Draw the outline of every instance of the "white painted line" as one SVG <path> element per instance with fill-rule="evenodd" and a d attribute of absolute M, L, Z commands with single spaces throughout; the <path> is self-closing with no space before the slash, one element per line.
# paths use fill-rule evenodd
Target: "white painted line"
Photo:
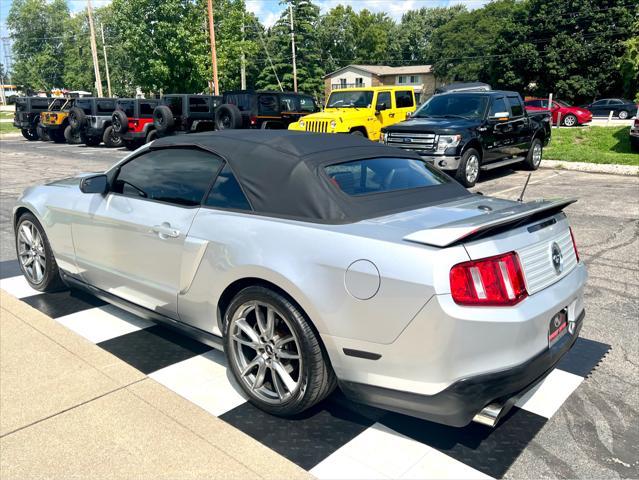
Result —
<path fill-rule="evenodd" d="M 206 353 L 169 366 L 152 373 L 148 376 L 212 414 L 218 416 L 246 402 L 240 388 L 231 377 L 231 372 L 227 371 L 223 352 L 213 350 Z"/>
<path fill-rule="evenodd" d="M 340 449 L 329 456 L 309 471 L 315 477 L 321 480 L 369 480 L 388 479 L 389 477 L 354 459 L 342 453 Z M 379 450 L 377 448 L 369 454 L 376 455 Z"/>
<path fill-rule="evenodd" d="M 529 182 L 528 186 L 537 184 L 542 183 L 548 179 L 553 176 L 558 175 L 558 172 L 551 171 L 548 175 L 541 177 L 543 178 L 538 178 L 533 181 L 532 180 L 535 176 L 531 176 L 531 181 Z M 524 184 L 525 184 L 525 180 L 519 185 L 502 190 L 488 194 L 491 196 L 495 196 L 515 190 L 523 190 Z"/>
<path fill-rule="evenodd" d="M 85 310 L 55 319 L 61 324 L 92 342 L 97 343 L 117 337 L 152 326 L 153 323 L 142 319 L 111 305 L 107 305 L 102 307 Z"/>
<path fill-rule="evenodd" d="M 31 287 L 23 275 L 18 276 L 2 279 L 0 281 L 0 288 L 17 298 L 23 298 L 35 295 L 43 293 L 36 290 Z"/>
<path fill-rule="evenodd" d="M 547 418 L 551 418 L 566 400 L 581 383 L 585 378 L 559 369 L 555 369 L 538 385 L 519 399 L 516 406 Z"/>

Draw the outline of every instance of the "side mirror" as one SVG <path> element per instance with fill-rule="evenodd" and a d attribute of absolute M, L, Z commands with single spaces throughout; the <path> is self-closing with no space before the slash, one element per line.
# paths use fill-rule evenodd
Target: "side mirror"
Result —
<path fill-rule="evenodd" d="M 92 194 L 103 194 L 107 193 L 108 189 L 108 182 L 106 174 L 97 174 L 82 178 L 80 185 L 80 189 L 83 193 Z"/>
<path fill-rule="evenodd" d="M 494 120 L 502 122 L 503 121 L 507 121 L 509 118 L 509 112 L 497 112 L 490 117 L 491 120 Z"/>
<path fill-rule="evenodd" d="M 386 110 L 388 108 L 385 103 L 379 103 L 381 104 L 377 104 L 376 109 L 376 114 L 378 114 L 382 111 Z"/>

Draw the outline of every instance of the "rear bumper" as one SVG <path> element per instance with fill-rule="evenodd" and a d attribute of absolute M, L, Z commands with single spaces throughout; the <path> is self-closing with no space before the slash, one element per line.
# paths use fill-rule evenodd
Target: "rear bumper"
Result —
<path fill-rule="evenodd" d="M 128 131 L 121 135 L 121 138 L 125 141 L 144 141 L 146 138 L 146 132 L 134 132 Z"/>
<path fill-rule="evenodd" d="M 506 403 L 506 408 L 512 407 L 517 399 L 543 379 L 572 347 L 578 337 L 585 315 L 585 309 L 580 314 L 573 323 L 571 331 L 555 344 L 523 363 L 500 371 L 473 376 L 459 380 L 440 392 L 433 395 L 425 395 L 348 381 L 339 381 L 340 387 L 347 397 L 354 401 L 396 412 L 452 426 L 459 427 L 467 425 L 480 410 L 491 402 Z"/>

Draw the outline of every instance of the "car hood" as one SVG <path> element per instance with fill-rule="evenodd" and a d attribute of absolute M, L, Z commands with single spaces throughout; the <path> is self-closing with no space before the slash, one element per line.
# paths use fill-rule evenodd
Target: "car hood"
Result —
<path fill-rule="evenodd" d="M 482 122 L 477 119 L 472 119 L 433 117 L 427 118 L 412 118 L 385 128 L 384 131 L 389 132 L 414 132 L 440 130 L 458 130 L 474 128 L 478 127 Z"/>

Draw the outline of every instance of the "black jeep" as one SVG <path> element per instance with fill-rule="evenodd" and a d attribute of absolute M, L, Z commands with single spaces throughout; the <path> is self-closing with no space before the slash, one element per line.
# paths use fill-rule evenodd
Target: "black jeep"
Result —
<path fill-rule="evenodd" d="M 96 146 L 103 142 L 108 147 L 119 147 L 123 145 L 123 141 L 118 133 L 113 130 L 112 123 L 112 115 L 116 108 L 116 99 L 112 98 L 104 98 L 87 97 L 76 99 L 69 113 L 69 129 L 64 131 L 69 143 L 75 143 L 76 138 L 79 137 L 79 143 L 83 143 L 89 146 Z"/>
<path fill-rule="evenodd" d="M 215 130 L 215 125 L 216 109 L 222 102 L 222 96 L 204 95 L 178 94 L 169 94 L 162 97 L 159 104 L 153 112 L 154 128 L 160 136 L 178 132 L 189 133 Z"/>
<path fill-rule="evenodd" d="M 120 135 L 126 148 L 130 150 L 134 150 L 146 142 L 151 141 L 156 138 L 157 134 L 153 122 L 153 111 L 160 101 L 157 99 L 141 99 L 125 98 L 116 100 L 116 108 L 112 115 L 112 124 L 114 132 Z"/>
<path fill-rule="evenodd" d="M 40 113 L 48 109 L 51 99 L 44 97 L 16 97 L 15 106 L 15 111 L 13 123 L 14 127 L 21 129 L 22 135 L 28 140 L 33 141 L 41 139 L 38 134 L 38 128 L 40 120 Z"/>

